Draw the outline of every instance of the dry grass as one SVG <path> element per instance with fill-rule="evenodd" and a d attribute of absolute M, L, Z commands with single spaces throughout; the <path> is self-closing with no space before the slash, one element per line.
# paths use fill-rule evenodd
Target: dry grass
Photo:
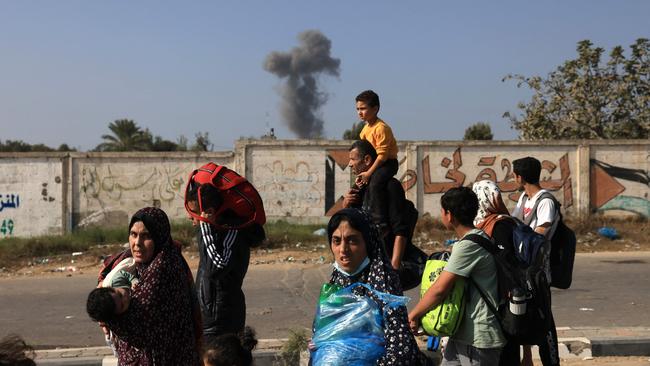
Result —
<path fill-rule="evenodd" d="M 650 242 L 648 238 L 650 234 L 650 220 L 641 217 L 615 218 L 598 215 L 594 215 L 585 220 L 575 220 L 568 217 L 564 222 L 576 233 L 577 241 L 577 252 L 618 251 L 650 251 Z M 455 234 L 445 229 L 440 221 L 426 214 L 421 217 L 416 226 L 414 237 L 414 242 L 427 252 L 437 251 L 442 249 L 446 240 L 454 238 Z M 619 235 L 618 239 L 610 239 L 599 235 L 597 230 L 603 227 L 615 228 Z"/>

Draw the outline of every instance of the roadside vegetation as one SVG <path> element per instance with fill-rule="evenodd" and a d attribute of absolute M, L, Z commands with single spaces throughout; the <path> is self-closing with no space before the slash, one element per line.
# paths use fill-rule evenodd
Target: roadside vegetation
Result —
<path fill-rule="evenodd" d="M 49 261 L 68 263 L 72 260 L 84 258 L 95 258 L 97 262 L 107 255 L 120 251 L 128 240 L 126 229 L 122 227 L 94 227 L 75 231 L 65 235 L 51 235 L 28 238 L 10 238 L 0 239 L 0 270 L 4 271 L 37 264 L 45 264 Z M 592 216 L 588 221 L 567 220 L 567 224 L 576 232 L 578 243 L 577 252 L 628 251 L 650 250 L 650 244 L 647 239 L 650 234 L 650 225 L 647 218 L 633 218 L 621 219 L 602 216 Z M 283 256 L 287 258 L 301 253 L 302 258 L 312 256 L 330 258 L 324 224 L 304 225 L 293 224 L 282 220 L 265 224 L 267 240 L 252 251 L 252 260 L 257 256 Z M 448 239 L 454 239 L 452 233 L 444 229 L 440 221 L 426 214 L 421 217 L 416 226 L 414 236 L 414 243 L 428 253 L 443 250 Z M 195 254 L 197 247 L 194 229 L 187 220 L 172 223 L 172 234 L 175 240 L 179 241 L 190 256 Z M 616 239 L 605 238 L 597 233 L 601 227 L 613 227 L 619 235 Z M 273 263 L 269 261 L 259 263 Z"/>
<path fill-rule="evenodd" d="M 92 255 L 99 259 L 105 255 L 118 252 L 128 241 L 128 234 L 124 226 L 118 227 L 96 227 L 77 230 L 67 235 L 48 235 L 29 238 L 21 238 L 13 237 L 0 239 L 0 268 L 10 269 L 31 264 L 40 264 L 47 263 L 49 257 L 65 256 L 69 257 L 74 253 L 81 253 L 85 256 Z M 291 224 L 285 221 L 277 221 L 265 225 L 267 240 L 257 249 L 278 249 L 290 247 L 314 247 L 319 243 L 323 243 L 327 241 L 324 236 L 314 234 L 315 231 L 325 227 L 325 225 L 303 225 Z M 172 223 L 172 235 L 174 239 L 182 244 L 185 250 L 192 252 L 197 250 L 196 244 L 195 231 L 190 222 L 185 220 Z"/>

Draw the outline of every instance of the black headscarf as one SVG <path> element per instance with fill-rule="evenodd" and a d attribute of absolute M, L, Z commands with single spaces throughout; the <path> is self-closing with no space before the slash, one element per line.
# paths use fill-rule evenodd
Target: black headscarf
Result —
<path fill-rule="evenodd" d="M 355 282 L 367 283 L 376 290 L 402 296 L 402 288 L 398 277 L 385 253 L 384 243 L 379 234 L 376 225 L 372 224 L 369 214 L 365 211 L 354 208 L 346 208 L 337 212 L 330 220 L 328 226 L 328 239 L 331 247 L 331 241 L 333 233 L 338 227 L 342 221 L 348 221 L 351 227 L 361 232 L 365 243 L 367 253 L 370 263 L 365 269 L 355 276 L 348 277 L 335 269 L 332 274 L 330 282 L 340 284 L 338 285 L 347 286 Z"/>
<path fill-rule="evenodd" d="M 163 210 L 151 206 L 140 210 L 132 217 L 129 229 L 138 221 L 143 222 L 155 244 L 154 256 L 150 262 L 138 264 L 138 275 L 140 282 L 132 291 L 132 300 L 127 312 L 108 322 L 108 326 L 117 336 L 116 344 L 119 364 L 130 365 L 187 365 L 196 366 L 200 364 L 197 328 L 200 324 L 198 309 L 195 305 L 193 284 L 190 270 L 180 251 L 180 247 L 172 244 L 169 220 Z"/>
<path fill-rule="evenodd" d="M 393 268 L 386 254 L 383 241 L 380 236 L 376 225 L 372 224 L 369 214 L 365 211 L 354 208 L 346 208 L 337 212 L 330 220 L 328 226 L 328 237 L 331 250 L 331 237 L 342 221 L 348 221 L 351 227 L 361 232 L 366 245 L 366 249 L 370 262 L 366 268 L 356 275 L 349 277 L 334 269 L 330 279 L 330 284 L 337 284 L 345 287 L 358 282 L 367 284 L 378 291 L 401 296 L 403 293 L 398 274 Z M 414 337 L 408 325 L 407 310 L 405 306 L 394 308 L 389 307 L 385 313 L 384 325 L 386 348 L 386 353 L 377 361 L 377 365 L 418 365 L 425 364 L 426 360 L 420 352 Z M 357 287 L 354 291 L 359 295 L 369 296 L 382 307 L 386 306 L 383 302 L 363 287 Z"/>

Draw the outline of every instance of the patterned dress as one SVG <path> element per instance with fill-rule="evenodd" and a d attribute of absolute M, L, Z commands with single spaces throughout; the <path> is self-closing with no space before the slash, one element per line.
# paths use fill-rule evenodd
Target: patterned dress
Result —
<path fill-rule="evenodd" d="M 340 211 L 332 217 L 328 226 L 328 236 L 330 244 L 332 235 L 338 226 L 341 217 L 345 217 L 354 228 L 362 232 L 370 262 L 366 268 L 356 275 L 349 277 L 335 269 L 332 274 L 329 283 L 346 287 L 357 282 L 368 284 L 375 290 L 401 296 L 403 293 L 397 272 L 393 269 L 385 253 L 383 241 L 380 239 L 375 225 L 370 224 L 370 218 L 366 212 L 358 209 L 348 208 Z M 376 365 L 424 365 L 428 363 L 426 357 L 420 352 L 415 339 L 408 325 L 408 314 L 405 306 L 395 308 L 388 308 L 384 328 L 386 352 L 378 361 Z M 354 291 L 360 295 L 369 296 L 383 308 L 385 304 L 362 287 L 358 287 Z"/>
<path fill-rule="evenodd" d="M 195 293 L 188 278 L 189 269 L 177 245 L 172 244 L 169 221 L 164 211 L 152 207 L 141 209 L 132 217 L 130 228 L 135 222 L 142 221 L 154 240 L 155 248 L 153 259 L 148 263 L 137 264 L 137 273 L 141 283 L 132 291 L 131 302 L 127 312 L 108 322 L 107 327 L 117 335 L 116 345 L 119 365 L 201 365 L 197 340 L 195 315 L 196 311 Z"/>

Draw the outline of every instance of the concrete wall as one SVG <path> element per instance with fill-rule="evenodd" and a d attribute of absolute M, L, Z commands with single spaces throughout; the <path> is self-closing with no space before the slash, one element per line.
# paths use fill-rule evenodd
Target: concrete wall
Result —
<path fill-rule="evenodd" d="M 349 141 L 309 140 L 239 140 L 234 152 L 196 153 L 0 153 L 0 236 L 26 236 L 65 232 L 77 227 L 93 225 L 124 225 L 136 210 L 145 206 L 159 206 L 167 212 L 172 220 L 184 219 L 183 193 L 190 171 L 208 161 L 226 165 L 244 174 L 260 191 L 269 218 L 305 222 L 323 222 L 340 207 L 341 200 L 354 178 L 347 166 Z M 542 186 L 552 191 L 562 204 L 565 214 L 583 217 L 595 212 L 616 215 L 636 215 L 650 217 L 650 144 L 646 141 L 555 141 L 542 144 L 516 141 L 486 142 L 422 142 L 400 142 L 400 166 L 397 176 L 403 183 L 408 198 L 414 202 L 421 213 L 428 212 L 438 217 L 440 196 L 453 186 L 470 184 L 481 179 L 496 180 L 504 193 L 504 200 L 512 209 L 519 195 L 510 173 L 513 159 L 532 155 L 543 161 Z"/>
<path fill-rule="evenodd" d="M 39 234 L 59 234 L 63 232 L 63 203 L 65 198 L 63 161 L 66 157 L 62 154 L 5 154 L 0 159 L 0 238 L 11 236 L 27 236 Z"/>

